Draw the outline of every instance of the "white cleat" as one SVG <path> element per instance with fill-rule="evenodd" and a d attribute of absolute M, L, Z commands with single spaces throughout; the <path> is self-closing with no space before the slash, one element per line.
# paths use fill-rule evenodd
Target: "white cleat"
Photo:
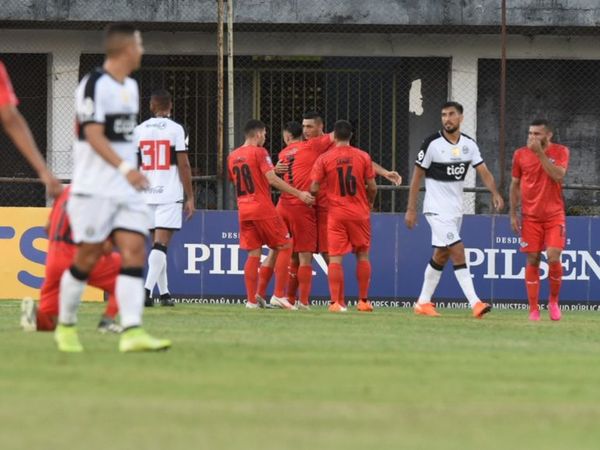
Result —
<path fill-rule="evenodd" d="M 297 302 L 297 309 L 299 310 L 303 310 L 307 311 L 311 309 L 309 305 L 304 305 L 303 303 L 299 302 Z"/>
<path fill-rule="evenodd" d="M 283 297 L 277 297 L 273 295 L 270 300 L 270 305 L 274 307 L 277 307 L 283 309 L 291 310 L 293 307 L 289 302 L 287 298 Z"/>
<path fill-rule="evenodd" d="M 261 309 L 267 308 L 267 301 L 261 296 L 257 294 L 256 293 L 255 299 L 257 303 L 259 308 L 263 308 Z"/>
<path fill-rule="evenodd" d="M 30 297 L 26 297 L 22 300 L 21 307 L 21 313 L 20 324 L 23 330 L 27 332 L 32 332 L 37 330 L 37 306 L 35 301 Z"/>
<path fill-rule="evenodd" d="M 298 309 L 297 303 L 299 302 L 296 302 L 296 303 L 292 305 L 291 310 L 294 311 L 298 311 L 299 307 Z"/>
<path fill-rule="evenodd" d="M 249 309 L 259 309 L 260 307 L 258 303 L 252 303 L 248 301 L 247 301 L 245 305 L 246 308 Z"/>

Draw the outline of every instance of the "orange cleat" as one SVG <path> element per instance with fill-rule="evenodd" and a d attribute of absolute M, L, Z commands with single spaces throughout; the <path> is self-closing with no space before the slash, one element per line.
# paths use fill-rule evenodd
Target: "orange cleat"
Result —
<path fill-rule="evenodd" d="M 438 317 L 442 315 L 440 314 L 436 311 L 435 306 L 433 303 L 429 302 L 429 303 L 422 304 L 416 303 L 414 307 L 414 310 L 415 314 L 419 315 L 423 315 L 433 317 Z"/>
<path fill-rule="evenodd" d="M 481 319 L 484 315 L 490 312 L 492 308 L 492 305 L 481 301 L 478 301 L 473 307 L 473 317 Z"/>
<path fill-rule="evenodd" d="M 359 300 L 358 304 L 357 305 L 357 310 L 360 312 L 371 312 L 373 311 L 373 307 L 370 301 Z"/>
<path fill-rule="evenodd" d="M 330 305 L 328 309 L 331 312 L 347 312 L 347 307 L 345 306 L 343 306 L 336 302 L 335 302 L 331 304 Z"/>

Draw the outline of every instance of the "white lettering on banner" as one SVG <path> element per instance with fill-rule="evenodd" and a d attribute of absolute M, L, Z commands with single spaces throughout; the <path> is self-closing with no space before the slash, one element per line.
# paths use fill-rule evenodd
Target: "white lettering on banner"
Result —
<path fill-rule="evenodd" d="M 314 258 L 318 265 L 321 269 L 326 276 L 328 273 L 328 269 L 327 264 L 321 254 L 316 254 L 315 253 Z M 315 271 L 313 271 L 313 275 L 317 275 Z"/>
<path fill-rule="evenodd" d="M 502 278 L 507 279 L 523 279 L 524 277 L 525 268 L 523 266 L 518 274 L 513 274 L 513 255 L 517 254 L 517 250 L 505 249 L 500 252 L 505 255 L 504 268 L 504 273 Z"/>
<path fill-rule="evenodd" d="M 465 254 L 467 262 L 468 267 L 481 265 L 484 261 L 484 253 L 482 250 L 475 248 L 465 248 Z M 475 255 L 474 259 L 471 258 L 471 255 Z M 474 276 L 471 272 L 472 279 Z"/>
<path fill-rule="evenodd" d="M 226 246 L 223 244 L 211 244 L 210 247 L 214 252 L 213 267 L 209 272 L 211 274 L 223 274 L 227 273 L 222 269 L 222 265 L 221 250 Z"/>
<path fill-rule="evenodd" d="M 577 253 L 582 256 L 581 261 L 581 269 L 579 277 L 576 279 L 581 280 L 590 280 L 586 267 L 588 266 L 591 268 L 597 278 L 600 278 L 600 266 L 590 253 L 586 251 L 578 251 Z M 596 255 L 600 256 L 600 251 L 596 251 Z"/>
<path fill-rule="evenodd" d="M 187 267 L 184 271 L 184 274 L 199 274 L 200 270 L 196 268 L 196 264 L 202 262 L 207 261 L 210 256 L 210 252 L 209 247 L 203 244 L 184 244 L 184 246 L 187 250 L 187 257 L 188 263 Z M 201 250 L 200 256 L 196 255 L 197 250 Z"/>
<path fill-rule="evenodd" d="M 576 265 L 575 263 L 577 259 L 577 251 L 572 250 L 562 251 L 562 263 L 564 271 L 563 272 L 563 280 L 577 280 L 577 275 Z"/>
<path fill-rule="evenodd" d="M 483 249 L 487 257 L 487 271 L 484 275 L 484 279 L 497 279 L 500 277 L 496 273 L 496 256 L 500 251 L 497 249 Z"/>
<path fill-rule="evenodd" d="M 230 268 L 227 272 L 228 274 L 237 275 L 243 275 L 244 271 L 239 267 L 239 251 L 240 245 L 231 245 L 227 247 L 231 249 Z"/>

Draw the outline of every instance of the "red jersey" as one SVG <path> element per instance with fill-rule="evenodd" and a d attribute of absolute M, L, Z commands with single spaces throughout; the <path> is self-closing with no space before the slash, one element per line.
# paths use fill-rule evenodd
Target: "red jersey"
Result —
<path fill-rule="evenodd" d="M 308 191 L 311 183 L 311 173 L 315 162 L 321 154 L 325 153 L 330 147 L 332 143 L 331 136 L 328 134 L 322 136 L 291 144 L 282 150 L 278 155 L 278 159 L 288 164 L 288 171 L 284 174 L 283 178 L 287 183 L 301 191 Z M 282 193 L 280 199 L 283 206 L 291 204 L 297 205 L 305 203 L 293 195 L 286 193 Z"/>
<path fill-rule="evenodd" d="M 63 190 L 59 197 L 55 201 L 49 217 L 49 223 L 48 238 L 51 245 L 55 243 L 61 243 L 75 246 L 72 237 L 70 223 L 66 208 L 70 190 L 70 186 Z"/>
<path fill-rule="evenodd" d="M 565 214 L 565 208 L 561 183 L 553 180 L 544 169 L 537 155 L 527 147 L 523 147 L 516 150 L 513 158 L 512 177 L 520 179 L 522 212 L 523 218 L 536 221 L 548 221 Z M 544 152 L 554 165 L 567 169 L 569 157 L 569 148 L 552 142 Z"/>
<path fill-rule="evenodd" d="M 271 219 L 277 215 L 271 196 L 271 189 L 265 174 L 275 169 L 265 148 L 252 146 L 242 146 L 233 151 L 228 157 L 228 167 L 229 177 L 235 188 L 240 221 Z"/>
<path fill-rule="evenodd" d="M 357 148 L 349 146 L 336 146 L 318 158 L 315 164 L 312 174 L 312 180 L 319 183 L 326 181 L 328 186 L 329 216 L 341 220 L 364 220 L 370 218 L 370 206 L 366 192 L 366 184 L 367 180 L 375 178 L 372 162 L 369 154 Z"/>
<path fill-rule="evenodd" d="M 8 105 L 12 105 L 16 106 L 18 104 L 18 100 L 13 90 L 10 78 L 5 68 L 4 64 L 0 61 L 0 107 Z"/>

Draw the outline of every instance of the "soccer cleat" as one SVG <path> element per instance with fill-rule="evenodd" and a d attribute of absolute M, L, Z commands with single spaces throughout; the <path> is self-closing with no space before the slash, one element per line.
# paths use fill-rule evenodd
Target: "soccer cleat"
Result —
<path fill-rule="evenodd" d="M 370 301 L 366 300 L 367 301 L 360 299 L 357 305 L 357 310 L 360 312 L 371 312 L 373 311 L 373 307 Z"/>
<path fill-rule="evenodd" d="M 254 303 L 247 301 L 245 305 L 245 308 L 250 309 L 257 309 L 261 308 L 259 304 L 258 303 Z"/>
<path fill-rule="evenodd" d="M 492 306 L 493 305 L 479 301 L 473 306 L 473 317 L 477 318 L 481 318 L 486 314 L 490 312 L 492 308 Z"/>
<path fill-rule="evenodd" d="M 298 311 L 298 307 L 296 303 L 294 303 L 290 309 L 293 311 Z"/>
<path fill-rule="evenodd" d="M 119 346 L 119 352 L 133 352 L 156 351 L 166 350 L 171 347 L 171 341 L 167 339 L 160 339 L 150 336 L 146 331 L 139 327 L 135 327 L 122 331 Z"/>
<path fill-rule="evenodd" d="M 557 303 L 549 303 L 548 307 L 550 318 L 553 321 L 557 321 L 561 320 L 561 311 Z"/>
<path fill-rule="evenodd" d="M 287 298 L 283 297 L 277 297 L 273 295 L 270 300 L 270 305 L 278 308 L 291 310 L 292 306 L 289 302 Z"/>
<path fill-rule="evenodd" d="M 173 307 L 175 306 L 175 302 L 172 299 L 169 293 L 164 294 L 160 295 L 160 302 L 161 306 L 168 307 Z"/>
<path fill-rule="evenodd" d="M 151 295 L 151 294 L 150 290 L 146 289 L 145 290 L 145 297 L 144 306 L 147 307 L 153 307 L 154 305 L 154 301 Z"/>
<path fill-rule="evenodd" d="M 103 316 L 100 321 L 97 328 L 98 332 L 104 334 L 111 333 L 116 334 L 120 334 L 124 329 L 113 319 L 109 317 Z"/>
<path fill-rule="evenodd" d="M 297 306 L 298 310 L 305 310 L 307 311 L 311 309 L 309 305 L 310 304 L 304 304 L 300 302 L 297 302 Z"/>
<path fill-rule="evenodd" d="M 54 334 L 54 338 L 58 346 L 59 351 L 63 352 L 72 353 L 79 353 L 84 351 L 83 347 L 80 342 L 78 337 L 77 330 L 75 326 L 67 326 L 59 324 L 56 328 Z"/>
<path fill-rule="evenodd" d="M 267 301 L 261 296 L 257 294 L 255 296 L 255 300 L 258 305 L 259 308 L 267 308 Z"/>
<path fill-rule="evenodd" d="M 437 317 L 442 316 L 436 310 L 434 304 L 430 302 L 422 304 L 421 304 L 417 302 L 414 307 L 414 310 L 415 314 L 433 317 Z"/>
<path fill-rule="evenodd" d="M 534 309 L 536 310 L 531 310 L 529 314 L 529 320 L 532 321 L 540 321 L 540 313 L 539 309 Z"/>
<path fill-rule="evenodd" d="M 23 330 L 23 331 L 30 332 L 37 330 L 37 306 L 35 301 L 30 297 L 26 297 L 22 300 L 21 307 L 21 311 L 20 324 Z"/>
<path fill-rule="evenodd" d="M 328 310 L 331 312 L 347 312 L 347 307 L 345 306 L 343 306 L 336 302 L 329 304 Z"/>

